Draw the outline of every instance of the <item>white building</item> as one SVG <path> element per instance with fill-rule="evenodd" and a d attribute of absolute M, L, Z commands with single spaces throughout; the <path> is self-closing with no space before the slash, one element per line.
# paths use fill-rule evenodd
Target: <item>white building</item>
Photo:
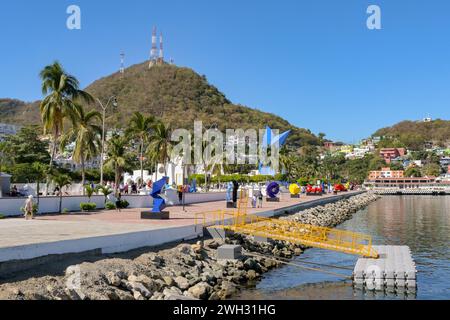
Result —
<path fill-rule="evenodd" d="M 150 174 L 148 170 L 143 170 L 143 177 L 144 183 L 148 183 L 150 181 L 155 182 L 161 179 L 166 175 L 169 179 L 169 184 L 183 185 L 183 178 L 187 179 L 192 172 L 194 168 L 191 168 L 191 171 L 186 165 L 183 169 L 181 158 L 177 164 L 171 162 L 167 164 L 166 169 L 163 164 L 159 164 L 158 167 L 157 172 Z M 132 182 L 139 183 L 141 179 L 141 170 L 134 170 L 132 174 L 125 172 L 123 184 L 129 184 Z M 197 169 L 194 173 L 200 173 Z"/>
<path fill-rule="evenodd" d="M 17 126 L 8 124 L 4 124 L 0 123 L 0 141 L 4 140 L 5 137 L 11 135 L 13 135 L 17 134 L 19 128 Z"/>
<path fill-rule="evenodd" d="M 355 147 L 352 152 L 348 153 L 345 157 L 348 159 L 359 159 L 364 158 L 365 155 L 371 152 L 371 150 L 369 146 L 364 146 L 366 147 Z"/>
<path fill-rule="evenodd" d="M 71 156 L 69 157 L 59 156 L 55 159 L 55 163 L 60 166 L 71 171 L 77 171 L 81 170 L 81 164 L 76 163 L 72 158 Z M 100 168 L 100 157 L 96 158 L 86 162 L 85 165 L 85 169 L 96 169 Z"/>

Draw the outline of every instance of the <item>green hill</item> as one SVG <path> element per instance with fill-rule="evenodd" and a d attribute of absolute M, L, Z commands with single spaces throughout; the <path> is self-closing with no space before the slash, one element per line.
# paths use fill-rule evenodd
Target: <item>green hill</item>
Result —
<path fill-rule="evenodd" d="M 199 75 L 189 68 L 184 68 L 171 65 L 162 65 L 148 69 L 148 62 L 126 68 L 124 75 L 118 73 L 99 79 L 85 89 L 104 103 L 112 96 L 116 96 L 118 101 L 118 109 L 115 111 L 109 110 L 107 121 L 109 127 L 122 127 L 126 125 L 132 113 L 139 111 L 145 114 L 151 114 L 161 118 L 173 128 L 185 128 L 192 129 L 195 120 L 202 120 L 206 128 L 216 124 L 221 130 L 228 129 L 247 128 L 263 129 L 267 124 L 275 129 L 285 130 L 292 129 L 292 134 L 288 143 L 296 147 L 305 145 L 320 145 L 320 140 L 308 130 L 295 127 L 285 120 L 278 116 L 232 103 L 216 88 L 207 82 L 206 77 Z M 15 100 L 8 100 L 0 110 L 0 115 L 3 122 L 22 124 L 39 122 L 38 103 L 28 104 Z"/>
<path fill-rule="evenodd" d="M 376 132 L 373 136 L 381 136 L 386 137 L 387 140 L 396 141 L 397 143 L 414 150 L 419 150 L 423 148 L 426 143 L 431 142 L 435 145 L 446 147 L 450 144 L 450 121 L 442 120 L 438 119 L 430 122 L 425 122 L 403 121 L 393 126 L 381 129 Z"/>

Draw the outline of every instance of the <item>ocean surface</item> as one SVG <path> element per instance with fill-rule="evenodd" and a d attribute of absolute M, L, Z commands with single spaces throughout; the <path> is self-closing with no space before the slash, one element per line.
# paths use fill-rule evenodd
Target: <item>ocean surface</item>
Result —
<path fill-rule="evenodd" d="M 309 249 L 301 256 L 294 259 L 293 263 L 313 262 L 335 266 L 340 268 L 319 268 L 334 274 L 307 270 L 294 266 L 286 266 L 268 273 L 254 286 L 243 291 L 238 299 L 259 300 L 282 299 L 344 299 L 348 300 L 353 299 L 381 300 L 386 299 L 421 299 L 425 300 L 436 299 L 450 299 L 450 196 L 385 196 L 365 209 L 355 214 L 353 218 L 337 228 L 373 235 L 374 245 L 406 245 L 410 247 L 418 270 L 418 286 L 416 294 L 409 294 L 390 292 L 370 292 L 352 287 L 352 281 L 345 277 L 350 277 L 358 257 L 319 249 Z"/>

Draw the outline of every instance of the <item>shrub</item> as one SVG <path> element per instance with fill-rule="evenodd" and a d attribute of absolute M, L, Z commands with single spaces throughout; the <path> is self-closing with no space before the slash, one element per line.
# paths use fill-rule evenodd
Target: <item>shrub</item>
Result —
<path fill-rule="evenodd" d="M 276 176 L 275 174 L 274 180 L 277 181 L 284 182 L 288 180 L 288 178 L 286 174 L 277 174 Z"/>
<path fill-rule="evenodd" d="M 69 209 L 65 208 L 64 210 L 63 208 L 63 213 L 66 214 L 68 214 L 70 212 Z"/>
<path fill-rule="evenodd" d="M 120 203 L 120 207 L 121 209 L 125 209 L 129 207 L 129 205 L 130 205 L 128 201 L 124 200 L 121 200 Z"/>
<path fill-rule="evenodd" d="M 96 205 L 95 203 L 81 203 L 80 206 L 81 210 L 84 211 L 91 211 L 95 210 L 97 206 Z"/>
<path fill-rule="evenodd" d="M 105 208 L 108 210 L 112 210 L 116 209 L 116 205 L 115 204 L 111 202 L 107 202 L 105 205 Z"/>
<path fill-rule="evenodd" d="M 1 214 L 0 215 L 0 220 L 3 219 L 5 219 L 5 215 Z"/>

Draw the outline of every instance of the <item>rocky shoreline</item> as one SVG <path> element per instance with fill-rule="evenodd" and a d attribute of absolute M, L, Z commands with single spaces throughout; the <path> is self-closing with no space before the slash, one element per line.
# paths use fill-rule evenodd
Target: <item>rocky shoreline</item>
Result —
<path fill-rule="evenodd" d="M 333 228 L 348 220 L 357 212 L 380 198 L 380 196 L 373 193 L 364 193 L 335 203 L 331 203 L 324 206 L 319 206 L 302 211 L 298 213 L 281 218 L 282 219 L 289 220 L 305 224 L 309 224 L 317 226 Z"/>
<path fill-rule="evenodd" d="M 134 259 L 107 259 L 91 263 L 85 263 L 67 268 L 64 276 L 34 278 L 15 283 L 0 285 L 0 299 L 17 300 L 163 300 L 186 299 L 223 300 L 231 298 L 236 295 L 241 287 L 259 280 L 264 273 L 280 266 L 278 262 L 269 258 L 251 256 L 252 253 L 288 259 L 301 254 L 305 248 L 301 246 L 277 241 L 270 243 L 261 243 L 253 241 L 250 237 L 244 237 L 240 235 L 234 235 L 226 239 L 226 243 L 241 244 L 244 250 L 244 258 L 238 261 L 225 261 L 217 260 L 217 249 L 221 244 L 213 240 L 209 240 L 191 245 L 181 244 L 174 248 L 144 254 Z M 283 218 L 316 225 L 333 227 L 348 219 L 359 210 L 376 200 L 378 196 L 370 194 L 364 194 L 321 207 L 317 207 Z M 245 252 L 250 253 L 246 257 Z"/>

